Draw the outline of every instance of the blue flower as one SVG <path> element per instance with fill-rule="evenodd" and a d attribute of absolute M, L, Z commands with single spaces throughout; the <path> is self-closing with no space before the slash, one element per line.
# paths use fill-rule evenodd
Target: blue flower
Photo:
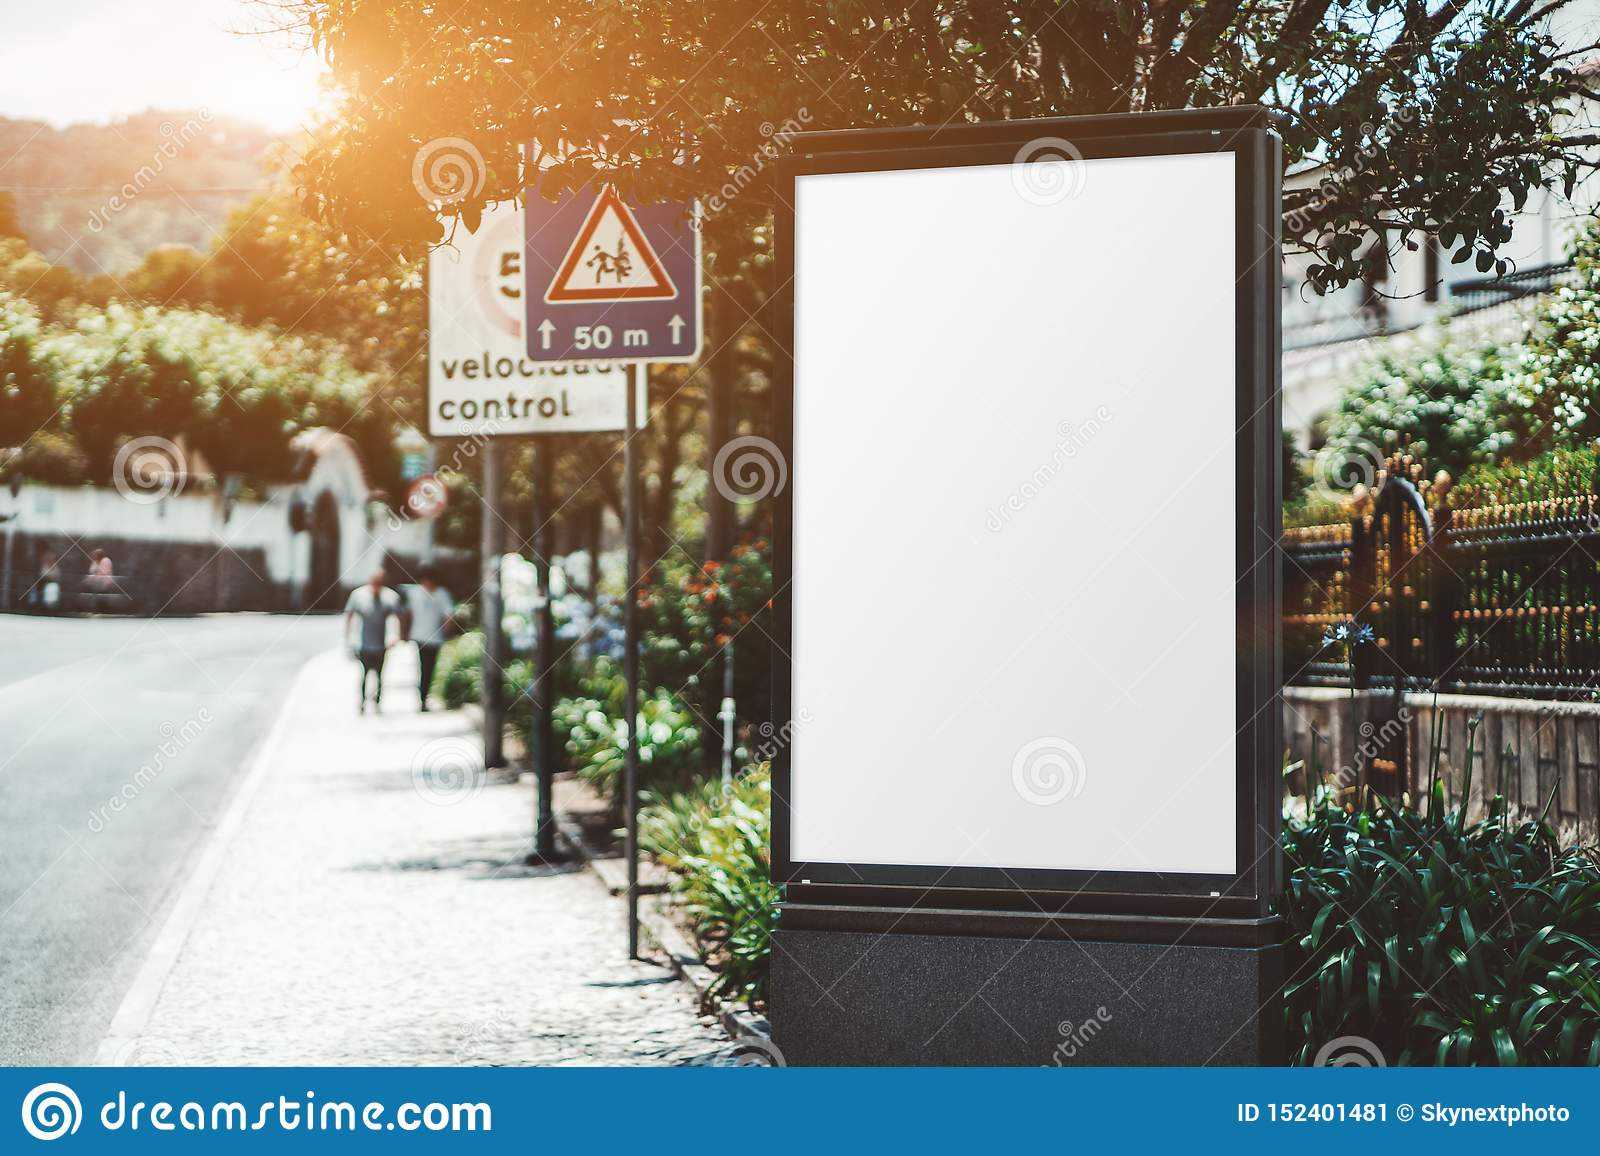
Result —
<path fill-rule="evenodd" d="M 1324 647 L 1342 643 L 1353 645 L 1372 643 L 1376 637 L 1371 626 L 1346 620 L 1324 630 L 1321 643 Z"/>

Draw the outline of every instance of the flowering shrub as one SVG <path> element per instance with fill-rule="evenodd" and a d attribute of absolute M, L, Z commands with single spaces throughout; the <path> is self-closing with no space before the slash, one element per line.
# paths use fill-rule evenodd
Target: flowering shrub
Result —
<path fill-rule="evenodd" d="M 702 719 L 716 719 L 722 697 L 721 660 L 731 649 L 735 674 L 734 695 L 739 722 L 749 725 L 767 721 L 770 710 L 770 639 L 752 621 L 766 606 L 772 595 L 771 547 L 765 538 L 738 544 L 726 563 L 708 562 L 704 565 L 685 557 L 663 565 L 648 575 L 640 601 L 643 631 L 642 676 L 646 686 L 664 687 L 683 699 Z"/>
<path fill-rule="evenodd" d="M 22 445 L 29 435 L 49 421 L 55 411 L 57 402 L 54 382 L 41 361 L 37 348 L 41 330 L 36 310 L 24 300 L 0 290 L 0 446 Z"/>
<path fill-rule="evenodd" d="M 357 371 L 330 340 L 287 335 L 269 328 L 247 328 L 218 315 L 194 310 L 121 305 L 80 309 L 55 326 L 42 325 L 33 309 L 16 298 L 0 293 L 0 444 L 19 444 L 39 429 L 72 443 L 82 455 L 90 481 L 109 482 L 118 447 L 131 436 L 183 437 L 215 470 L 262 482 L 287 478 L 294 464 L 289 441 L 301 430 L 318 426 L 340 428 L 355 440 L 376 480 L 393 488 L 399 469 L 392 446 L 392 415 L 387 407 L 365 405 L 377 378 Z"/>
<path fill-rule="evenodd" d="M 1524 339 L 1509 359 L 1505 385 L 1526 429 L 1540 431 L 1547 444 L 1575 444 L 1600 438 L 1600 418 L 1594 411 L 1600 400 L 1600 381 L 1596 368 L 1600 345 L 1600 230 L 1592 223 L 1578 236 L 1572 252 L 1576 284 L 1563 286 L 1541 302 Z"/>
<path fill-rule="evenodd" d="M 1458 476 L 1468 465 L 1492 457 L 1513 444 L 1515 422 L 1499 349 L 1473 347 L 1446 337 L 1420 349 L 1380 356 L 1345 393 L 1327 424 L 1327 448 L 1319 453 L 1318 461 L 1344 464 L 1336 471 L 1344 476 L 1324 479 L 1347 486 L 1359 480 L 1369 481 L 1386 456 L 1405 445 L 1432 467 Z"/>
<path fill-rule="evenodd" d="M 598 791 L 614 796 L 622 775 L 629 737 L 625 715 L 595 698 L 561 699 L 554 709 L 556 734 L 567 754 L 570 768 Z M 640 782 L 660 791 L 689 782 L 699 762 L 700 730 L 691 713 L 662 687 L 642 700 L 638 717 Z"/>
<path fill-rule="evenodd" d="M 471 631 L 447 642 L 440 654 L 435 671 L 431 690 L 447 707 L 455 709 L 480 700 L 482 689 L 482 668 L 484 637 L 481 631 Z"/>

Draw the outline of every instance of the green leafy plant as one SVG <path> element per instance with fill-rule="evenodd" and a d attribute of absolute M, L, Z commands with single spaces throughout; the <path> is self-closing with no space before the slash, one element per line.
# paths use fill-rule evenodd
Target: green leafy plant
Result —
<path fill-rule="evenodd" d="M 1465 804 L 1449 808 L 1442 784 L 1434 778 L 1426 812 L 1381 800 L 1370 810 L 1342 810 L 1325 800 L 1310 807 L 1306 822 L 1290 825 L 1283 840 L 1288 876 L 1282 914 L 1288 926 L 1286 1012 L 1292 1061 L 1308 1064 L 1323 1045 L 1344 1035 L 1373 1041 L 1391 1064 L 1600 1064 L 1600 867 L 1591 851 L 1564 848 L 1544 821 L 1512 822 L 1503 799 L 1494 800 L 1481 820 L 1467 821 Z"/>
<path fill-rule="evenodd" d="M 780 889 L 769 878 L 770 778 L 766 766 L 748 771 L 726 787 L 720 780 L 705 783 L 689 791 L 651 798 L 640 816 L 640 843 L 673 872 L 672 891 L 681 898 L 699 947 L 719 976 L 710 994 L 719 998 L 744 1000 L 757 1007 L 764 1003 Z"/>
<path fill-rule="evenodd" d="M 1396 352 L 1387 352 L 1366 367 L 1344 393 L 1326 425 L 1327 443 L 1314 457 L 1313 473 L 1324 474 L 1331 484 L 1353 484 L 1362 474 L 1373 474 L 1386 456 L 1404 447 L 1436 469 L 1444 469 L 1457 477 L 1468 465 L 1489 459 L 1517 443 L 1513 430 L 1518 423 L 1504 381 L 1503 352 L 1495 346 L 1475 346 L 1453 339 L 1448 332 L 1437 340 Z"/>
<path fill-rule="evenodd" d="M 770 699 L 769 639 L 749 623 L 765 608 L 773 589 L 769 542 L 762 538 L 735 545 L 727 562 L 708 561 L 703 563 L 683 555 L 655 569 L 639 599 L 643 624 L 642 669 L 645 686 L 668 688 L 706 719 L 716 718 L 722 695 L 721 662 L 730 649 L 734 654 L 734 698 L 740 722 L 751 725 L 767 721 Z"/>
<path fill-rule="evenodd" d="M 570 766 L 585 782 L 604 794 L 615 795 L 626 755 L 628 732 L 625 717 L 608 710 L 602 701 L 592 698 L 560 699 L 554 709 L 557 738 L 564 743 Z M 700 728 L 689 710 L 663 688 L 641 701 L 639 716 L 639 761 L 641 782 L 661 791 L 691 781 L 699 762 Z"/>
<path fill-rule="evenodd" d="M 431 691 L 450 708 L 458 708 L 481 699 L 484 637 L 480 631 L 471 631 L 449 641 L 442 650 L 434 674 Z"/>
<path fill-rule="evenodd" d="M 1468 470 L 1451 493 L 1451 505 L 1457 509 L 1538 501 L 1587 495 L 1592 492 L 1600 465 L 1594 447 L 1556 448 L 1525 462 L 1488 462 Z"/>

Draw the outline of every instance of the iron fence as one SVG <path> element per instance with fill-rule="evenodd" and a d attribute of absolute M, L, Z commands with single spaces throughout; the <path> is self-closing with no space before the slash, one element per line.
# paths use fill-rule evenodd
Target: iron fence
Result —
<path fill-rule="evenodd" d="M 1371 492 L 1361 495 L 1348 522 L 1291 529 L 1284 532 L 1285 664 L 1287 684 L 1378 692 L 1374 727 L 1404 712 L 1405 695 L 1423 692 L 1576 702 L 1600 702 L 1600 500 L 1595 491 L 1539 501 L 1455 509 L 1449 501 L 1447 476 L 1428 480 L 1420 463 L 1403 456 L 1390 461 Z M 1393 786 L 1407 782 L 1407 744 L 1397 743 L 1373 760 L 1374 777 Z M 1345 627 L 1354 637 L 1328 639 Z"/>
<path fill-rule="evenodd" d="M 1457 282 L 1449 288 L 1456 305 L 1455 315 L 1459 316 L 1506 303 L 1544 294 L 1572 281 L 1575 275 L 1574 267 L 1569 261 L 1530 267 L 1498 277 L 1479 278 Z"/>

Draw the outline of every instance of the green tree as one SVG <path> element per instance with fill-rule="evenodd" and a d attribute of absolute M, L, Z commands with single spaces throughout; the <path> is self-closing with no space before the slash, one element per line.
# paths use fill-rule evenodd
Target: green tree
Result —
<path fill-rule="evenodd" d="M 785 0 L 757 7 L 741 0 L 466 0 L 448 5 L 396 4 L 389 0 L 292 0 L 282 9 L 327 60 L 348 97 L 340 115 L 307 147 L 294 171 L 306 212 L 365 248 L 365 261 L 414 260 L 457 228 L 475 229 L 485 204 L 522 196 L 520 147 L 531 147 L 544 197 L 606 178 L 639 199 L 701 197 L 706 203 L 706 358 L 689 374 L 673 378 L 667 420 L 649 433 L 657 494 L 671 490 L 684 455 L 677 439 L 699 437 L 707 459 L 741 429 L 764 429 L 774 343 L 760 321 L 768 297 L 772 202 L 763 173 L 794 130 L 894 126 L 1259 103 L 1279 113 L 1288 166 L 1317 169 L 1318 182 L 1285 195 L 1285 243 L 1312 255 L 1308 274 L 1316 287 L 1340 286 L 1362 275 L 1374 236 L 1396 250 L 1432 232 L 1481 269 L 1497 268 L 1515 207 L 1547 179 L 1568 190 L 1595 165 L 1585 149 L 1600 138 L 1580 127 L 1593 94 L 1571 71 L 1594 45 L 1557 43 L 1548 30 L 1571 0 L 1171 0 L 1159 4 L 1098 0 L 958 0 L 937 4 Z M 715 487 L 704 487 L 707 557 L 722 558 L 734 535 L 731 512 Z M 427 161 L 455 137 L 472 145 L 458 185 L 430 187 Z"/>
<path fill-rule="evenodd" d="M 72 434 L 86 456 L 91 477 L 101 480 L 111 479 L 117 450 L 127 438 L 150 435 L 172 437 L 198 428 L 201 412 L 195 353 L 149 322 L 149 315 L 114 305 L 108 312 L 84 315 L 76 329 L 50 342 L 50 355 L 68 395 L 66 400 Z"/>
<path fill-rule="evenodd" d="M 117 286 L 122 294 L 135 300 L 160 305 L 198 304 L 204 301 L 207 282 L 205 276 L 206 257 L 196 249 L 181 245 L 163 245 L 151 250 L 136 268 L 117 280 Z"/>
<path fill-rule="evenodd" d="M 1529 454 L 1540 448 L 1534 440 L 1515 436 L 1521 422 L 1505 385 L 1503 365 L 1506 352 L 1497 346 L 1480 346 L 1454 339 L 1448 333 L 1411 348 L 1388 349 L 1355 378 L 1327 422 L 1327 442 L 1312 458 L 1312 476 L 1326 487 L 1343 488 L 1371 477 L 1390 453 L 1406 447 L 1431 469 L 1445 469 L 1457 478 L 1470 465 L 1512 450 Z"/>
<path fill-rule="evenodd" d="M 1510 232 L 1509 209 L 1552 174 L 1568 188 L 1595 163 L 1581 151 L 1597 139 L 1567 115 L 1592 97 L 1570 70 L 1594 45 L 1557 45 L 1548 25 L 1570 2 L 1510 0 L 1177 0 L 1159 5 L 1108 0 L 957 0 L 943 4 L 841 4 L 825 0 L 786 0 L 754 10 L 742 0 L 623 0 L 598 7 L 588 0 L 472 0 L 447 6 L 395 4 L 390 0 L 297 0 L 288 7 L 351 94 L 339 120 L 307 151 L 297 173 L 310 211 L 373 243 L 415 255 L 449 231 L 412 178 L 418 153 L 445 138 L 466 138 L 484 157 L 446 216 L 474 227 L 484 202 L 519 195 L 518 145 L 532 142 L 546 195 L 607 173 L 623 188 L 663 196 L 705 196 L 733 180 L 740 191 L 712 222 L 722 278 L 736 276 L 753 225 L 762 217 L 760 182 L 744 179 L 779 127 L 806 113 L 807 127 L 845 128 L 1259 103 L 1280 112 L 1288 165 L 1321 163 L 1325 181 L 1286 198 L 1287 239 L 1320 255 L 1311 272 L 1321 284 L 1342 284 L 1359 275 L 1366 241 L 1380 231 L 1400 245 L 1414 232 L 1435 230 L 1486 268 Z"/>
<path fill-rule="evenodd" d="M 293 201 L 279 194 L 266 194 L 235 211 L 207 257 L 192 299 L 252 325 L 270 324 L 295 333 L 313 333 L 338 339 L 355 366 L 380 373 L 390 400 L 409 417 L 417 415 L 425 376 L 426 305 L 420 263 L 393 259 L 392 254 L 360 236 L 325 227 L 308 218 Z"/>
<path fill-rule="evenodd" d="M 57 405 L 57 394 L 52 374 L 39 355 L 37 345 L 41 330 L 36 311 L 27 302 L 0 291 L 0 446 L 15 447 L 23 445 L 54 416 Z"/>
<path fill-rule="evenodd" d="M 1531 439 L 1542 445 L 1588 444 L 1600 437 L 1600 379 L 1596 379 L 1600 355 L 1600 232 L 1592 222 L 1577 238 L 1572 252 L 1576 279 L 1543 300 L 1528 327 L 1526 338 L 1508 357 L 1507 389 Z"/>
<path fill-rule="evenodd" d="M 16 197 L 9 191 L 0 191 L 0 238 L 13 238 L 26 239 L 18 215 Z"/>

